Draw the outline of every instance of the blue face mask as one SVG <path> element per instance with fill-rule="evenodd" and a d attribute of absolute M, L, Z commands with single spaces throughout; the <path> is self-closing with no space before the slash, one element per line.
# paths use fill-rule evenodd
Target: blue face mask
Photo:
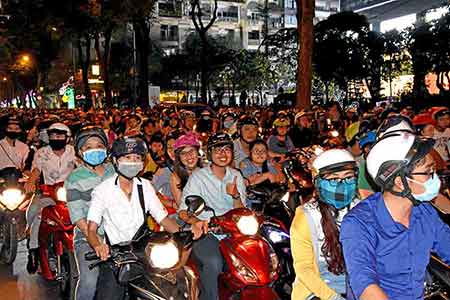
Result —
<path fill-rule="evenodd" d="M 422 185 L 425 190 L 423 193 L 419 194 L 412 194 L 413 197 L 417 200 L 421 202 L 428 202 L 434 199 L 439 193 L 441 185 L 441 182 L 439 177 L 435 172 L 427 181 L 422 183 L 423 182 L 416 181 L 409 178 L 407 178 L 408 180 L 416 183 L 420 185 Z"/>
<path fill-rule="evenodd" d="M 316 188 L 318 191 L 320 200 L 336 208 L 337 209 L 341 209 L 349 205 L 353 200 L 356 194 L 357 183 L 357 179 L 355 177 L 347 179 L 341 180 L 330 180 L 324 179 L 319 177 L 316 181 Z"/>
<path fill-rule="evenodd" d="M 107 154 L 106 149 L 102 149 L 100 148 L 98 149 L 91 149 L 83 152 L 83 160 L 88 164 L 92 166 L 96 166 L 102 164 L 105 160 L 107 156 Z"/>

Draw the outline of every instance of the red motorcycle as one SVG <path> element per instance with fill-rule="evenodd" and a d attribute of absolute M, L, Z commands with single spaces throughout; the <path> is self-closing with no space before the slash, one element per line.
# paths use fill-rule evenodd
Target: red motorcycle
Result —
<path fill-rule="evenodd" d="M 39 263 L 42 276 L 46 279 L 58 282 L 61 294 L 65 297 L 69 297 L 72 290 L 72 286 L 77 275 L 77 269 L 75 265 L 73 236 L 74 234 L 74 225 L 71 223 L 68 209 L 66 203 L 66 191 L 62 182 L 54 185 L 40 185 L 41 197 L 47 197 L 55 200 L 55 205 L 46 207 L 42 210 L 41 219 L 41 224 L 39 230 Z"/>
<path fill-rule="evenodd" d="M 196 200 L 189 199 L 190 201 L 199 202 L 198 204 L 187 203 L 189 207 L 195 207 L 197 212 L 199 206 L 204 206 L 203 210 L 212 212 L 214 216 L 210 221 L 210 227 L 212 232 L 227 236 L 220 241 L 219 247 L 227 266 L 226 270 L 219 275 L 219 300 L 226 300 L 239 299 L 243 300 L 250 299 L 271 300 L 280 299 L 273 287 L 273 283 L 278 279 L 279 264 L 277 255 L 268 242 L 261 237 L 258 232 L 261 224 L 264 220 L 264 216 L 258 216 L 250 210 L 246 208 L 240 208 L 234 209 L 221 216 L 215 216 L 214 210 L 206 206 L 201 198 L 197 196 Z"/>

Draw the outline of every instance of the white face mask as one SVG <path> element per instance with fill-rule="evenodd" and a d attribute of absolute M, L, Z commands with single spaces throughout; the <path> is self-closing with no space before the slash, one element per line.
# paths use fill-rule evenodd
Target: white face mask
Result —
<path fill-rule="evenodd" d="M 424 182 L 420 182 L 409 178 L 406 179 L 420 185 L 424 188 L 424 192 L 420 194 L 412 194 L 413 197 L 417 200 L 421 202 L 428 202 L 434 199 L 439 193 L 441 185 L 441 183 L 440 179 L 436 173 L 434 173 L 431 178 Z"/>
<path fill-rule="evenodd" d="M 129 179 L 136 177 L 143 168 L 144 166 L 143 162 L 139 162 L 118 162 L 117 167 L 117 171 L 123 176 Z"/>

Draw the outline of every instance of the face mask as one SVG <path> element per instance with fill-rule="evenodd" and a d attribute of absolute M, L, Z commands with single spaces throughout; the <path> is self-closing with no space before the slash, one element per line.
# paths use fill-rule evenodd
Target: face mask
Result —
<path fill-rule="evenodd" d="M 54 139 L 50 139 L 49 142 L 49 144 L 52 149 L 52 150 L 56 150 L 56 151 L 64 149 L 66 145 L 66 140 Z"/>
<path fill-rule="evenodd" d="M 18 138 L 20 136 L 20 132 L 8 131 L 6 131 L 5 134 L 8 138 L 13 139 L 13 140 Z"/>
<path fill-rule="evenodd" d="M 413 197 L 417 200 L 421 202 L 428 202 L 434 199 L 438 194 L 440 190 L 441 184 L 441 183 L 440 179 L 436 173 L 434 173 L 431 178 L 430 178 L 425 182 L 424 183 L 420 182 L 407 178 L 408 180 L 416 183 L 420 185 L 422 185 L 425 190 L 422 194 L 412 194 Z"/>
<path fill-rule="evenodd" d="M 206 115 L 201 117 L 205 120 L 209 120 L 210 118 L 210 116 Z"/>
<path fill-rule="evenodd" d="M 128 179 L 132 179 L 132 178 L 136 177 L 143 168 L 143 162 L 118 162 L 117 171 L 123 176 Z"/>
<path fill-rule="evenodd" d="M 97 149 L 91 149 L 84 152 L 83 153 L 83 160 L 88 164 L 92 166 L 96 166 L 102 164 L 105 160 L 107 156 L 107 154 L 106 149 L 102 149 L 101 148 Z"/>
<path fill-rule="evenodd" d="M 235 122 L 233 121 L 225 121 L 224 124 L 224 128 L 229 129 L 233 126 Z"/>
<path fill-rule="evenodd" d="M 319 193 L 319 199 L 324 202 L 331 205 L 337 209 L 341 209 L 347 206 L 351 203 L 354 198 L 356 194 L 357 180 L 356 178 L 346 179 L 341 181 L 331 180 L 324 179 L 319 177 L 316 181 L 316 187 Z"/>

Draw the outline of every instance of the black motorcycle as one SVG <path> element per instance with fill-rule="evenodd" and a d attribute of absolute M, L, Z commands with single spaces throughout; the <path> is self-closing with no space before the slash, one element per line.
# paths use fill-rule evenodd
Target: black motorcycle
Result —
<path fill-rule="evenodd" d="M 18 240 L 25 238 L 25 211 L 31 199 L 25 193 L 23 186 L 24 179 L 22 179 L 22 173 L 17 169 L 13 167 L 10 167 L 0 170 L 0 262 L 6 264 L 12 264 L 16 258 L 18 245 Z"/>
<path fill-rule="evenodd" d="M 198 277 L 194 269 L 186 264 L 189 256 L 189 249 L 192 244 L 192 233 L 183 231 L 173 234 L 165 232 L 152 232 L 144 226 L 135 236 L 133 240 L 129 242 L 111 246 L 110 249 L 110 257 L 105 261 L 99 261 L 92 264 L 88 267 L 91 269 L 104 263 L 108 264 L 113 270 L 118 282 L 127 287 L 125 299 L 138 300 L 173 299 L 176 300 L 194 300 L 198 299 L 199 292 L 198 285 Z M 93 251 L 85 255 L 86 260 L 97 260 L 99 259 Z"/>

